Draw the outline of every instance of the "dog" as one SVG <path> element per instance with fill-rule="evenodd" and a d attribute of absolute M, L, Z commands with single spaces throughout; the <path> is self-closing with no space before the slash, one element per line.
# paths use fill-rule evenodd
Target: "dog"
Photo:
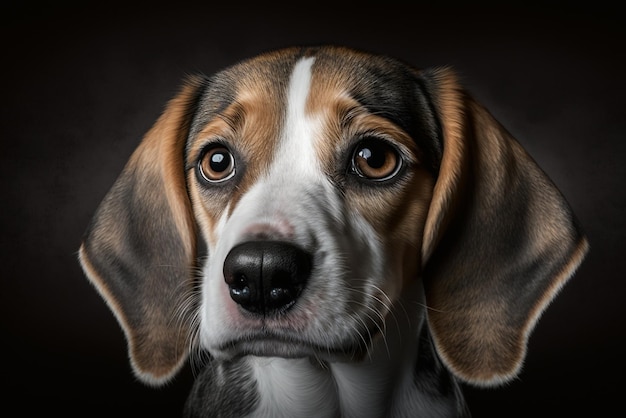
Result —
<path fill-rule="evenodd" d="M 558 189 L 524 149 L 462 85 L 451 67 L 420 69 L 393 58 L 337 46 L 285 48 L 242 61 L 212 76 L 190 76 L 137 148 L 97 210 L 84 235 L 78 255 L 82 268 L 124 329 L 133 371 L 147 385 L 160 385 L 172 378 L 188 360 L 200 364 L 184 408 L 184 416 L 353 417 L 469 417 L 461 385 L 493 386 L 507 382 L 519 374 L 530 334 L 542 312 L 582 262 L 589 245 L 570 207 Z"/>

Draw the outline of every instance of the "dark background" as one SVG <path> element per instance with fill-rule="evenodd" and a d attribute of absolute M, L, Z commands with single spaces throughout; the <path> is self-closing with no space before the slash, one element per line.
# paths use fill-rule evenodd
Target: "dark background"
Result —
<path fill-rule="evenodd" d="M 76 256 L 82 234 L 93 213 L 144 133 L 149 129 L 186 74 L 201 72 L 210 74 L 241 59 L 278 47 L 335 43 L 391 55 L 421 67 L 452 65 L 475 97 L 484 103 L 537 160 L 569 200 L 590 239 L 591 251 L 577 273 L 543 315 L 531 337 L 524 369 L 517 380 L 498 389 L 464 388 L 475 417 L 602 415 L 622 408 L 626 319 L 625 283 L 626 133 L 624 20 L 616 10 L 565 9 L 550 11 L 515 9 L 408 7 L 379 2 L 346 8 L 316 7 L 309 2 L 272 8 L 187 6 L 183 3 L 137 8 L 110 5 L 105 7 L 32 6 L 2 10 L 0 42 L 2 93 L 0 164 L 0 316 L 2 398 L 3 408 L 17 407 L 16 416 L 59 413 L 63 416 L 178 416 L 193 376 L 188 366 L 168 387 L 153 389 L 140 384 L 131 374 L 123 334 L 110 311 L 80 270 Z"/>

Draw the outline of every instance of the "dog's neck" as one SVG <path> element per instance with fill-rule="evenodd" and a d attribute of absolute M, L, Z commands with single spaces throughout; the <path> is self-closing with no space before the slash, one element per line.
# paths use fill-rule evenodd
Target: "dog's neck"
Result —
<path fill-rule="evenodd" d="M 252 416 L 283 417 L 369 417 L 388 416 L 390 410 L 398 401 L 402 402 L 403 388 L 411 385 L 417 348 L 417 335 L 413 338 L 408 341 L 400 341 L 389 328 L 386 339 L 377 338 L 366 358 L 357 362 L 338 361 L 322 362 L 310 359 L 248 358 L 248 362 L 254 371 L 259 397 L 259 404 Z M 391 324 L 398 327 L 402 325 Z"/>
<path fill-rule="evenodd" d="M 223 416 L 224 410 L 235 406 L 237 416 L 265 417 L 387 417 L 402 416 L 410 412 L 415 416 L 462 416 L 464 409 L 463 398 L 455 381 L 443 367 L 434 351 L 425 320 L 424 308 L 414 301 L 391 312 L 385 325 L 385 338 L 376 338 L 367 356 L 360 362 L 323 362 L 306 358 L 292 359 L 247 356 L 233 362 L 208 365 L 198 378 L 187 404 L 188 416 L 195 416 L 193 411 L 202 416 Z"/>

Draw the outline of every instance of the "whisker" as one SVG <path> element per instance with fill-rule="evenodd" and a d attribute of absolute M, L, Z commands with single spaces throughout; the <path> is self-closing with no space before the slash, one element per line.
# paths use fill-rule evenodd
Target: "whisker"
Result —
<path fill-rule="evenodd" d="M 356 332 L 363 343 L 363 348 L 367 348 L 369 344 L 362 333 L 361 332 L 356 326 L 352 326 L 353 330 Z M 351 314 L 350 317 L 362 323 L 363 326 L 367 332 L 369 337 L 369 341 L 373 340 L 372 339 L 371 333 L 370 333 L 368 328 L 364 321 L 359 317 L 355 315 Z M 367 350 L 368 357 L 371 361 L 372 359 L 370 350 Z M 354 355 L 353 353 L 353 357 L 354 359 Z"/>
<path fill-rule="evenodd" d="M 364 283 L 369 286 L 375 290 L 383 296 L 387 301 L 386 302 L 375 294 L 370 292 L 365 291 L 360 289 L 353 289 L 353 290 L 366 296 L 376 301 L 385 308 L 388 313 L 393 319 L 396 324 L 397 329 L 400 330 L 399 323 L 395 315 L 393 307 L 394 305 L 392 301 L 386 293 L 381 289 L 377 286 L 371 283 Z M 364 306 L 375 311 L 380 318 L 383 323 L 386 331 L 386 321 L 384 316 L 381 312 L 376 310 L 372 307 L 366 304 L 361 304 Z"/>
<path fill-rule="evenodd" d="M 429 311 L 430 311 L 441 313 L 445 313 L 449 311 L 441 309 L 434 308 L 428 305 L 421 302 L 416 301 L 412 301 L 412 303 L 425 309 Z"/>

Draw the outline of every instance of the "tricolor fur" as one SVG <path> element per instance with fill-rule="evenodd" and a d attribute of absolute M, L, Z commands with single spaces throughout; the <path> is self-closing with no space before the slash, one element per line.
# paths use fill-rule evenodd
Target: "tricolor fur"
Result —
<path fill-rule="evenodd" d="M 80 251 L 82 267 L 110 306 L 126 333 L 133 369 L 144 382 L 157 385 L 171 378 L 191 354 L 201 350 L 210 354 L 186 404 L 188 416 L 467 416 L 457 379 L 477 385 L 496 385 L 515 377 L 522 364 L 528 337 L 541 313 L 583 259 L 587 245 L 563 196 L 512 136 L 463 90 L 451 69 L 420 70 L 393 59 L 335 47 L 289 49 L 268 53 L 236 65 L 210 77 L 192 77 L 146 136 L 94 216 Z M 302 270 L 286 284 L 260 278 L 257 284 L 230 275 L 231 264 L 243 269 L 249 248 L 257 258 L 294 254 L 286 265 Z M 267 273 L 278 261 L 259 261 Z"/>

